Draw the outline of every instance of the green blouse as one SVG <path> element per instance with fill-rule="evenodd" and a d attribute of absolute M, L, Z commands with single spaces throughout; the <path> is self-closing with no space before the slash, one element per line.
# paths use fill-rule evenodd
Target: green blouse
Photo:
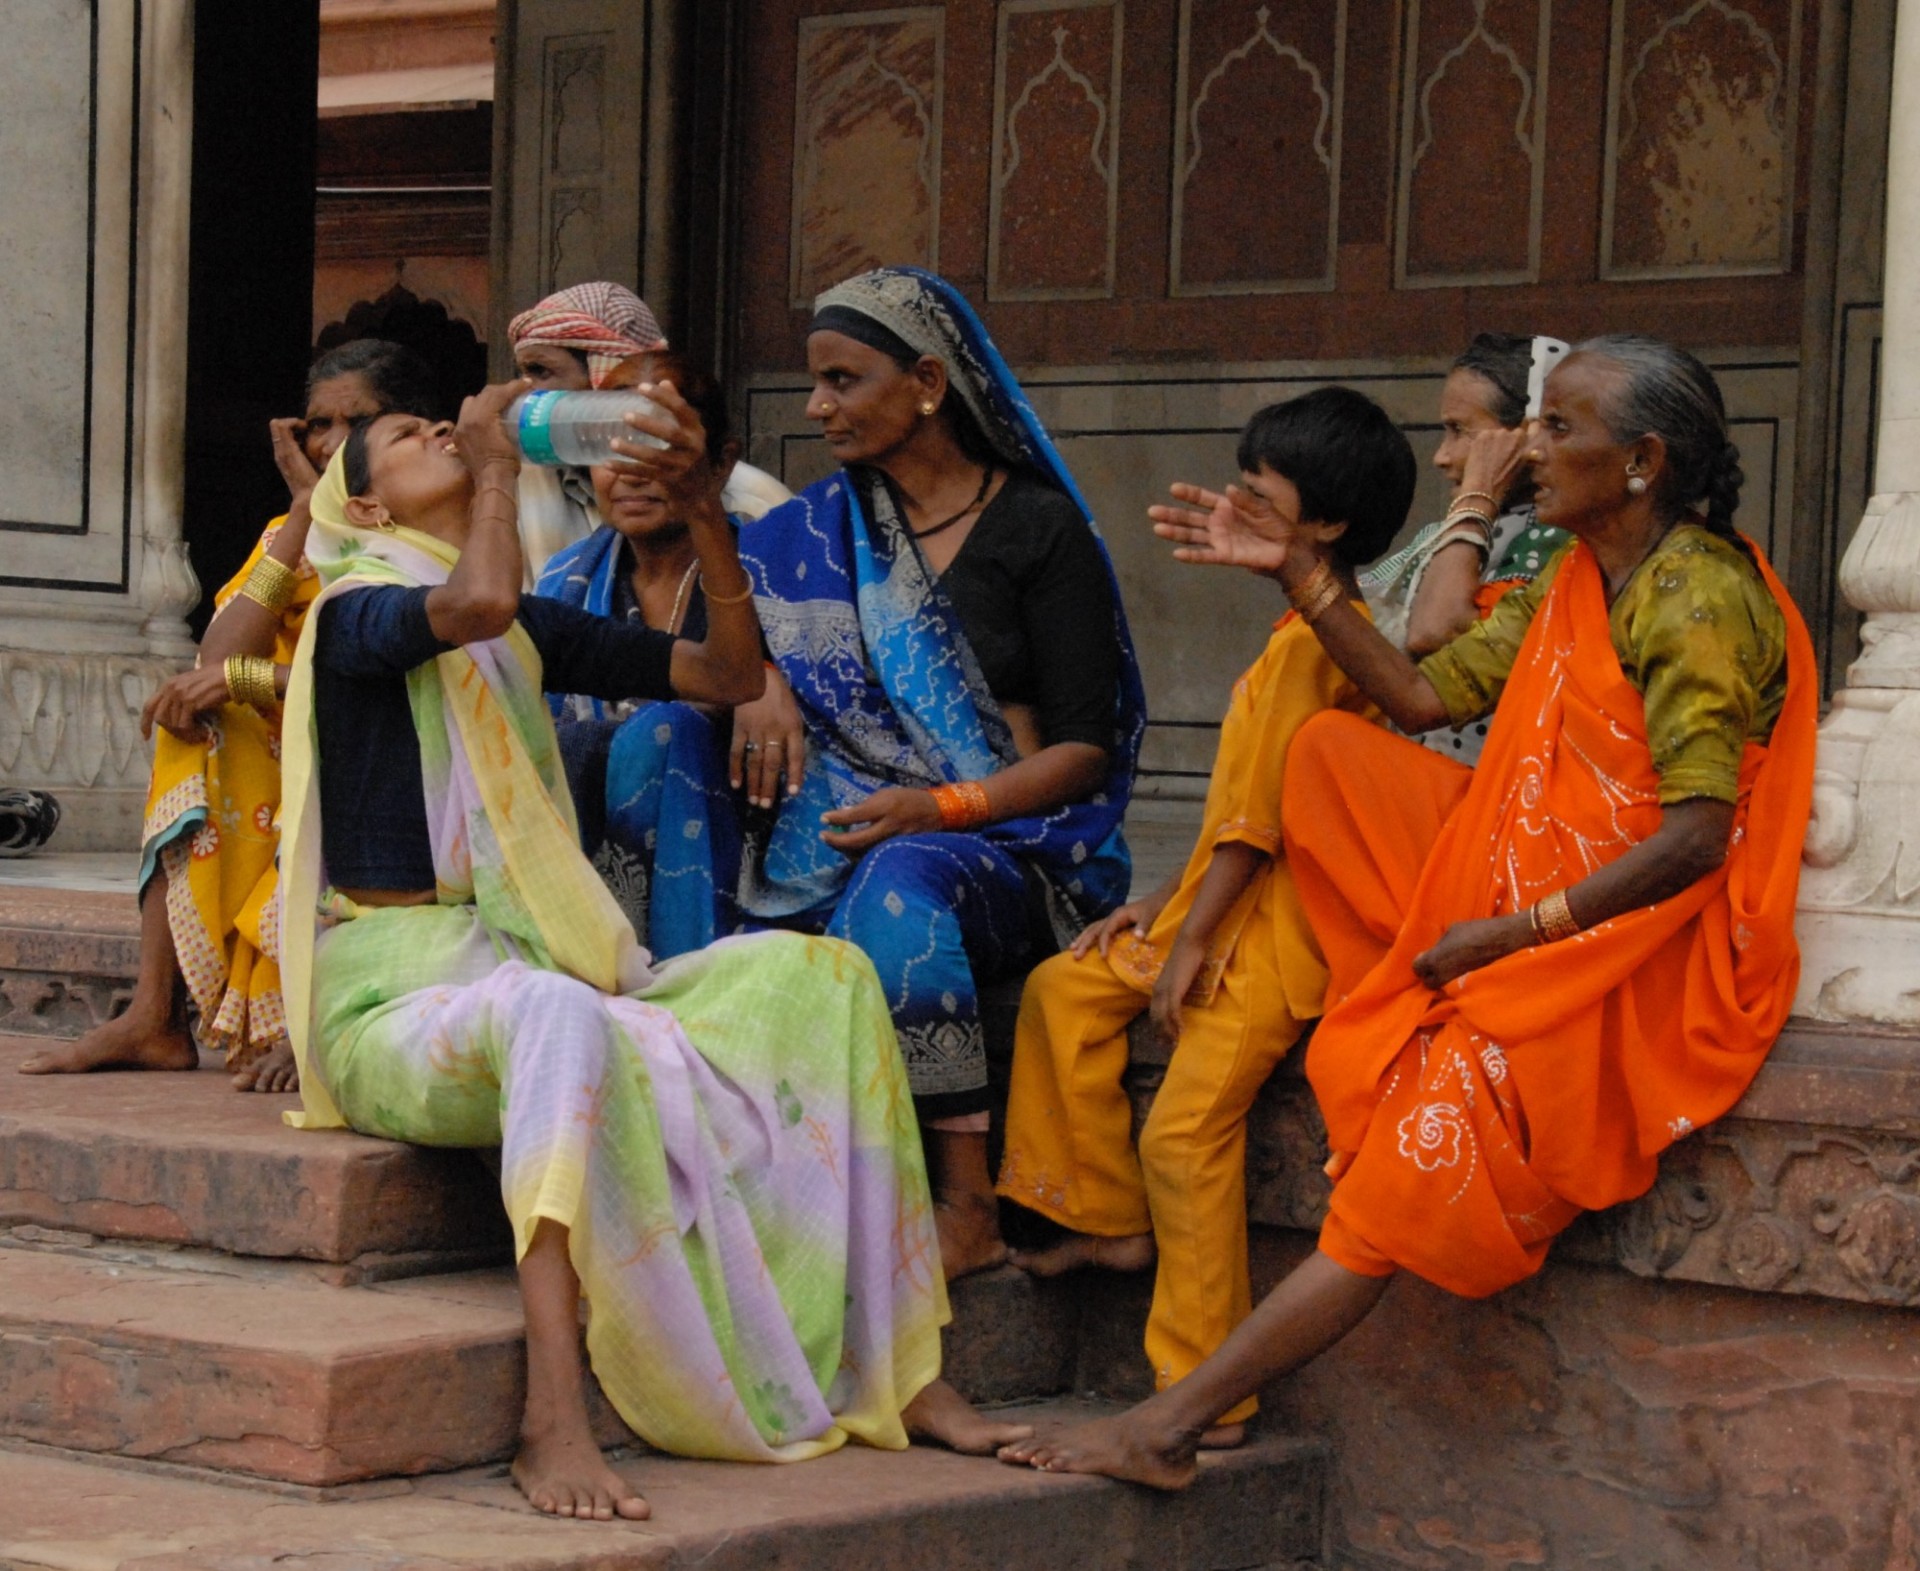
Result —
<path fill-rule="evenodd" d="M 1786 625 L 1781 610 L 1751 562 L 1730 542 L 1696 524 L 1675 526 L 1635 570 L 1609 610 L 1611 640 L 1626 678 L 1644 695 L 1646 728 L 1663 804 L 1697 796 L 1735 802 L 1741 758 L 1747 740 L 1766 742 L 1783 705 L 1786 685 Z M 1570 549 L 1564 546 L 1532 582 L 1507 593 L 1483 620 L 1419 664 L 1458 727 L 1494 709 L 1538 607 Z"/>

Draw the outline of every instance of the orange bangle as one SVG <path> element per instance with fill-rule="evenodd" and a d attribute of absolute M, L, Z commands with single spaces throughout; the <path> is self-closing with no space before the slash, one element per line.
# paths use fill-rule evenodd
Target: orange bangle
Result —
<path fill-rule="evenodd" d="M 980 827 L 991 819 L 992 814 L 984 786 L 978 780 L 939 785 L 930 791 L 939 810 L 941 827 L 945 831 L 965 831 Z"/>

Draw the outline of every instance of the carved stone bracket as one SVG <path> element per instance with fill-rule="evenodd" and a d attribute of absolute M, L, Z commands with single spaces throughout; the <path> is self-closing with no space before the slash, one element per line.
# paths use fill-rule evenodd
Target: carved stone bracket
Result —
<path fill-rule="evenodd" d="M 132 655 L 58 655 L 0 648 L 0 772 L 10 784 L 52 787 L 146 789 L 149 757 L 138 728 L 142 708 L 158 685 L 180 668 L 176 660 Z"/>

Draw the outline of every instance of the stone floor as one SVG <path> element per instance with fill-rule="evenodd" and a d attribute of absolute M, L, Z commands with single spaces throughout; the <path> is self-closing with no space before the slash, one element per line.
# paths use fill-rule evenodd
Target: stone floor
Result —
<path fill-rule="evenodd" d="M 0 1565 L 11 1571 L 266 1571 L 269 1567 L 333 1571 L 669 1571 L 912 1571 L 994 1571 L 1054 1565 L 1089 1571 L 1208 1571 L 1307 1564 L 1319 1551 L 1318 1499 L 1325 1460 L 1316 1447 L 1273 1439 L 1205 1461 L 1198 1484 L 1183 1496 L 1161 1497 L 1098 1480 L 1045 1475 L 919 1447 L 898 1455 L 858 1447 L 790 1468 L 614 1455 L 615 1467 L 649 1498 L 654 1516 L 644 1523 L 544 1520 L 527 1508 L 500 1466 L 362 1486 L 324 1500 L 302 1492 L 241 1486 L 213 1475 L 109 1465 L 39 1449 L 0 1449 Z M 1056 1422 L 1100 1409 L 1073 1403 L 1026 1408 L 1038 1422 Z"/>

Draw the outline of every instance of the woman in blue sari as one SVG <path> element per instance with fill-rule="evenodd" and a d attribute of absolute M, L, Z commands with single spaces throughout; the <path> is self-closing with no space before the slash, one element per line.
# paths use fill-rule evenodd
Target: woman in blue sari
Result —
<path fill-rule="evenodd" d="M 745 785 L 749 803 L 771 802 L 775 781 L 761 778 L 757 754 L 804 750 L 804 734 L 790 692 L 771 672 L 764 697 L 732 711 L 675 701 L 615 705 L 584 695 L 550 698 L 585 849 L 648 950 L 663 960 L 698 950 L 741 926 L 734 893 L 739 871 L 739 817 L 733 792 Z M 658 484 L 629 465 L 611 464 L 588 470 L 599 525 L 592 534 L 556 552 L 540 575 L 535 593 L 615 620 L 638 623 L 696 641 L 706 636 L 707 604 L 689 529 Z M 725 485 L 739 446 L 730 436 L 724 393 L 713 378 L 671 351 L 658 350 L 643 365 L 647 379 L 672 382 L 703 420 L 710 464 Z"/>
<path fill-rule="evenodd" d="M 749 923 L 820 931 L 855 942 L 873 959 L 887 993 L 927 1140 L 944 1262 L 949 1279 L 1004 1259 L 987 1159 L 987 1073 L 978 987 L 1019 973 L 1126 898 L 1131 868 L 1121 829 L 1144 723 L 1144 694 L 1110 561 L 1072 477 L 978 318 L 951 284 L 919 269 L 885 268 L 846 281 L 818 298 L 807 350 L 814 387 L 808 407 L 841 467 L 788 504 L 743 527 L 740 541 L 770 654 L 804 717 L 810 761 L 782 759 L 787 791 L 770 820 L 748 821 L 738 899 Z"/>

